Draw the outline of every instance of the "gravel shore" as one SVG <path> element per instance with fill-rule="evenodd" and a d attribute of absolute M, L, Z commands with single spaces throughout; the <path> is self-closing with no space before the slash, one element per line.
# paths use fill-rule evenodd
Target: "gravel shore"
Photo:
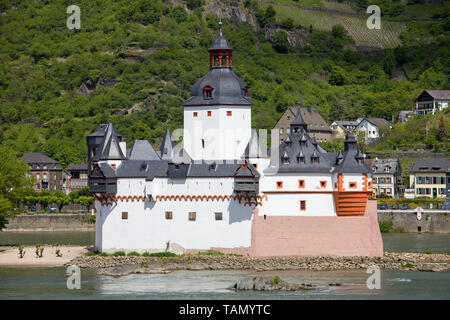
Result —
<path fill-rule="evenodd" d="M 178 257 L 136 257 L 132 256 L 114 257 L 88 256 L 82 254 L 69 262 L 83 268 L 90 268 L 99 269 L 102 274 L 114 276 L 121 276 L 133 273 L 167 273 L 179 270 L 252 270 L 259 271 L 282 270 L 306 270 L 323 271 L 365 269 L 369 266 L 375 264 L 381 269 L 446 272 L 450 271 L 450 255 L 442 254 L 407 253 L 385 253 L 383 257 L 339 257 L 329 256 L 307 257 L 272 257 L 260 258 L 240 256 L 224 255 L 218 256 L 186 255 Z"/>

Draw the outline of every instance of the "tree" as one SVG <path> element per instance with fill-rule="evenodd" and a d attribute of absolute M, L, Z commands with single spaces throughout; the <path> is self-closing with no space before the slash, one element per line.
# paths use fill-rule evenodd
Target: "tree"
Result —
<path fill-rule="evenodd" d="M 439 134 L 438 134 L 441 141 L 441 142 L 445 142 L 447 141 L 447 137 L 448 129 L 446 121 L 443 114 L 441 114 L 439 121 Z"/>
<path fill-rule="evenodd" d="M 277 31 L 273 36 L 273 47 L 277 52 L 282 53 L 287 53 L 290 45 L 287 38 L 287 33 L 283 31 Z"/>
<path fill-rule="evenodd" d="M 335 85 L 340 86 L 344 84 L 346 79 L 345 70 L 338 66 L 333 66 L 332 69 L 329 80 L 329 82 L 331 85 Z"/>
<path fill-rule="evenodd" d="M 90 197 L 82 196 L 78 198 L 73 202 L 81 204 L 82 205 L 86 206 L 86 210 L 88 211 L 90 206 L 93 202 L 93 197 Z"/>
<path fill-rule="evenodd" d="M 173 18 L 174 17 L 178 24 L 186 21 L 188 17 L 188 15 L 183 6 L 177 6 L 172 10 L 171 14 Z"/>
<path fill-rule="evenodd" d="M 396 59 L 394 53 L 391 51 L 389 51 L 386 55 L 386 56 L 383 63 L 383 68 L 386 74 L 391 75 L 393 70 L 396 65 Z"/>
<path fill-rule="evenodd" d="M 2 156 L 2 164 L 0 167 L 0 231 L 5 227 L 8 221 L 8 217 L 12 215 L 12 206 L 18 204 L 20 198 L 31 192 L 31 180 L 25 176 L 28 171 L 28 166 L 15 156 L 14 152 L 8 147 L 0 146 L 0 153 Z"/>
<path fill-rule="evenodd" d="M 336 38 L 343 39 L 344 37 L 347 33 L 346 29 L 341 25 L 334 25 L 332 28 L 332 34 L 334 38 Z"/>

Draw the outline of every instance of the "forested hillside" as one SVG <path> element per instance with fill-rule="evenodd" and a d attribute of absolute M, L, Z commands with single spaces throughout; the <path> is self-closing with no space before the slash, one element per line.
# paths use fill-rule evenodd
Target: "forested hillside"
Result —
<path fill-rule="evenodd" d="M 89 0 L 72 1 L 64 0 L 2 0 L 0 6 L 0 144 L 11 147 L 19 156 L 27 151 L 43 151 L 64 165 L 86 160 L 85 136 L 96 129 L 99 123 L 112 122 L 130 144 L 135 139 L 147 139 L 157 148 L 167 126 L 171 129 L 182 127 L 183 117 L 181 103 L 188 98 L 191 86 L 208 71 L 208 47 L 218 32 L 218 18 L 206 9 L 211 1 L 191 0 L 121 0 L 117 1 Z M 426 21 L 409 21 L 413 18 L 405 8 L 398 17 L 405 19 L 397 47 L 383 50 L 361 51 L 356 49 L 355 37 L 342 26 L 322 27 L 295 21 L 269 2 L 221 0 L 221 5 L 236 5 L 257 18 L 257 26 L 224 18 L 223 32 L 234 48 L 233 67 L 236 73 L 247 82 L 253 102 L 253 127 L 271 128 L 288 105 L 292 105 L 301 98 L 302 105 L 316 108 L 328 122 L 337 119 L 353 119 L 366 115 L 396 120 L 399 111 L 413 108 L 415 99 L 423 89 L 449 89 L 448 81 L 450 37 L 449 5 L 434 6 Z M 68 5 L 77 4 L 81 10 L 81 30 L 69 30 L 66 25 Z M 294 47 L 289 45 L 286 31 L 300 30 L 305 38 L 304 44 Z M 271 40 L 266 39 L 265 24 L 274 24 L 278 29 Z M 292 4 L 297 1 L 278 1 Z M 427 4 L 420 4 L 423 12 Z"/>

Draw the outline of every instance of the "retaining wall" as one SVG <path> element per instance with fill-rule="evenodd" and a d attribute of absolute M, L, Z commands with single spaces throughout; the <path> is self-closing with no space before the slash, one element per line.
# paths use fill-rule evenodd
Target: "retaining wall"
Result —
<path fill-rule="evenodd" d="M 95 223 L 91 221 L 90 214 L 21 214 L 9 219 L 9 222 L 3 232 L 21 231 L 95 231 Z"/>

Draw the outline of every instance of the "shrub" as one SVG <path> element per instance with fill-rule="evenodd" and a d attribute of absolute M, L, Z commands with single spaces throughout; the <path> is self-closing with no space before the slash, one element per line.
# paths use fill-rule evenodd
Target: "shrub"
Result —
<path fill-rule="evenodd" d="M 273 36 L 273 44 L 272 42 L 273 47 L 277 52 L 282 53 L 287 53 L 290 45 L 287 38 L 287 33 L 283 31 L 277 31 Z"/>
<path fill-rule="evenodd" d="M 111 255 L 105 252 L 103 252 L 98 255 L 102 257 L 107 257 Z"/>
<path fill-rule="evenodd" d="M 220 256 L 225 254 L 219 251 L 215 251 L 209 250 L 210 251 L 202 252 L 198 252 L 197 255 L 201 256 L 203 255 L 212 256 L 210 255 L 215 256 Z"/>
<path fill-rule="evenodd" d="M 126 255 L 129 256 L 141 256 L 141 254 L 135 251 L 131 251 L 133 252 L 130 252 Z"/>
<path fill-rule="evenodd" d="M 413 268 L 414 266 L 414 265 L 408 262 L 408 263 L 402 265 L 403 268 Z"/>
<path fill-rule="evenodd" d="M 113 253 L 114 258 L 115 257 L 124 256 L 126 255 L 124 251 L 117 251 Z"/>
<path fill-rule="evenodd" d="M 173 257 L 177 256 L 177 254 L 170 252 L 162 252 L 150 253 L 146 252 L 142 254 L 142 256 L 149 257 Z"/>
<path fill-rule="evenodd" d="M 383 233 L 389 233 L 392 228 L 393 222 L 390 220 L 382 220 L 378 222 L 380 223 L 379 224 L 380 230 Z"/>
<path fill-rule="evenodd" d="M 272 281 L 271 279 L 271 284 L 272 286 L 279 283 L 280 279 L 280 278 L 279 276 L 275 276 L 273 279 Z"/>
<path fill-rule="evenodd" d="M 19 245 L 19 254 L 20 258 L 24 258 L 22 257 L 24 256 L 26 251 L 25 252 L 24 247 L 23 245 Z"/>
<path fill-rule="evenodd" d="M 432 251 L 428 250 L 424 252 L 427 254 L 432 254 Z"/>

